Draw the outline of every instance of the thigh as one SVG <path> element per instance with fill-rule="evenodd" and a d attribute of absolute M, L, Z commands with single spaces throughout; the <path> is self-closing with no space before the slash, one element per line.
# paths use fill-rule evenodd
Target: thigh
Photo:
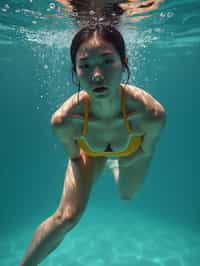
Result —
<path fill-rule="evenodd" d="M 63 212 L 70 212 L 65 215 L 73 216 L 82 212 L 86 206 L 89 196 L 92 187 L 96 180 L 101 174 L 105 166 L 106 160 L 104 157 L 95 158 L 83 156 L 76 160 L 69 160 L 65 176 L 63 191 L 61 199 L 59 206 L 59 211 Z"/>
<path fill-rule="evenodd" d="M 130 165 L 128 166 L 119 166 L 118 174 L 119 175 L 115 176 L 115 181 L 118 188 L 119 194 L 120 192 L 120 197 L 124 199 L 131 199 L 133 195 L 137 192 L 140 186 L 143 182 L 151 161 L 151 157 L 147 157 L 136 161 Z"/>

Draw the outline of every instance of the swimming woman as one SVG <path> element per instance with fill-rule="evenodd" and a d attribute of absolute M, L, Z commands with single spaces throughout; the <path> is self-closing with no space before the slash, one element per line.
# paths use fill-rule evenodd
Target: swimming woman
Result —
<path fill-rule="evenodd" d="M 122 16 L 132 16 L 136 15 L 136 17 L 130 19 L 134 21 L 138 21 L 144 18 L 144 15 L 158 9 L 161 4 L 165 0 L 147 0 L 143 1 L 139 0 L 55 0 L 64 6 L 67 12 L 73 16 L 76 15 L 76 19 L 82 26 L 86 24 L 92 20 L 96 21 L 97 19 L 106 23 L 110 23 L 114 25 L 118 24 Z"/>
<path fill-rule="evenodd" d="M 124 40 L 119 32 L 111 26 L 96 25 L 96 28 L 87 27 L 80 30 L 72 40 L 71 49 L 71 58 L 73 69 L 73 74 L 80 90 L 65 101 L 52 116 L 51 123 L 56 136 L 63 145 L 68 157 L 68 163 L 64 181 L 63 192 L 60 203 L 56 211 L 45 221 L 39 226 L 20 266 L 34 266 L 39 264 L 52 250 L 56 248 L 66 235 L 79 221 L 86 207 L 91 190 L 104 169 L 108 159 L 115 159 L 115 169 L 114 176 L 121 200 L 130 200 L 138 190 L 144 179 L 154 152 L 155 146 L 165 122 L 165 111 L 162 105 L 147 92 L 133 85 L 122 83 L 123 74 L 127 71 L 129 75 L 128 59 L 126 56 Z"/>

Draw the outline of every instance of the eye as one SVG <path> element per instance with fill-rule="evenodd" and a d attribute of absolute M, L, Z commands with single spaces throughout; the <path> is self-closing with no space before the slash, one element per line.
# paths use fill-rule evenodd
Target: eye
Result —
<path fill-rule="evenodd" d="M 89 68 L 89 64 L 83 64 L 79 66 L 79 67 L 83 69 L 83 68 L 88 69 Z"/>
<path fill-rule="evenodd" d="M 106 64 L 110 64 L 114 62 L 114 60 L 112 59 L 107 59 L 103 62 Z"/>

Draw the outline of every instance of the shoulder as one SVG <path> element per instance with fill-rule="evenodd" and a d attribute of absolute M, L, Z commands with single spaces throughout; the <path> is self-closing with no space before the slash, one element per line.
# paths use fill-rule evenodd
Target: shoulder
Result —
<path fill-rule="evenodd" d="M 121 84 L 123 87 L 124 92 L 129 96 L 130 96 L 135 100 L 141 101 L 141 97 L 148 99 L 146 98 L 153 98 L 152 95 L 151 95 L 144 90 L 144 89 L 137 87 L 133 85 L 127 84 Z"/>
<path fill-rule="evenodd" d="M 77 138 L 82 134 L 82 130 L 84 114 L 84 101 L 87 97 L 87 93 L 83 91 L 80 92 L 75 94 L 68 98 L 53 114 L 51 118 L 51 126 L 54 133 L 58 138 L 62 142 L 66 144 L 67 142 L 70 147 L 74 145 L 73 140 Z"/>
<path fill-rule="evenodd" d="M 123 88 L 124 91 L 127 97 L 127 104 L 131 106 L 132 104 L 134 107 L 134 103 L 138 107 L 140 111 L 144 111 L 151 115 L 155 118 L 164 118 L 166 114 L 165 110 L 162 104 L 157 100 L 150 94 L 143 89 L 140 88 L 133 85 L 127 84 L 128 85 L 122 84 Z"/>

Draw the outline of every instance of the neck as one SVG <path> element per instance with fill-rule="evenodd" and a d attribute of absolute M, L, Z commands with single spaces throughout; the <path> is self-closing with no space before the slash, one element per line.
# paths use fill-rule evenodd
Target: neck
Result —
<path fill-rule="evenodd" d="M 120 88 L 119 88 L 114 95 L 110 95 L 110 97 L 100 98 L 99 99 L 94 97 L 90 96 L 90 111 L 92 115 L 99 119 L 105 119 L 110 120 L 118 116 L 121 111 L 121 92 Z"/>

